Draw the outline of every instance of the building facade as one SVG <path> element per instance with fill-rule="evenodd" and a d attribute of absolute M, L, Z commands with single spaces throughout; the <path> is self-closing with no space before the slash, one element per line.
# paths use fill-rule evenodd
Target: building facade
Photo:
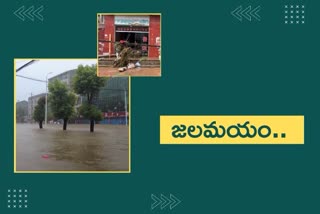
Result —
<path fill-rule="evenodd" d="M 99 41 L 98 50 L 98 55 L 114 55 L 115 51 L 114 42 L 126 41 L 130 43 L 132 48 L 141 51 L 142 56 L 159 58 L 159 43 L 156 42 L 160 40 L 161 32 L 161 18 L 160 14 L 158 15 L 98 15 L 98 37 Z"/>
<path fill-rule="evenodd" d="M 16 122 L 19 123 L 23 123 L 28 122 L 28 102 L 24 100 L 25 101 L 22 101 L 16 102 Z"/>
<path fill-rule="evenodd" d="M 45 97 L 46 95 L 46 93 L 40 93 L 42 94 L 32 95 L 32 96 L 28 98 L 28 120 L 29 122 L 33 122 L 33 114 L 35 107 L 36 106 L 37 106 L 38 101 L 41 97 Z"/>
<path fill-rule="evenodd" d="M 104 116 L 104 119 L 98 123 L 111 124 L 128 124 L 129 94 L 129 77 L 118 77 L 116 78 L 106 78 L 105 85 L 100 89 L 99 93 L 94 101 L 94 103 L 102 112 Z M 69 70 L 53 77 L 48 80 L 49 83 L 55 80 L 61 81 L 66 84 L 69 89 L 72 90 L 72 83 L 73 79 L 76 74 L 77 69 L 72 69 L 74 70 Z M 77 95 L 76 108 L 78 108 L 85 102 L 87 98 L 83 96 Z M 80 117 L 75 119 L 70 122 L 83 123 L 89 123 L 89 121 Z"/>
<path fill-rule="evenodd" d="M 57 79 L 66 84 L 69 89 L 71 89 L 72 85 L 72 81 L 74 76 L 75 76 L 77 69 L 71 69 L 73 70 L 69 70 L 62 73 L 53 77 L 49 78 L 48 82 L 50 83 Z"/>
<path fill-rule="evenodd" d="M 77 69 L 73 69 L 64 72 L 58 75 L 52 77 L 48 79 L 48 84 L 56 80 L 58 80 L 62 82 L 66 85 L 68 89 L 72 90 L 72 83 L 73 79 L 76 74 Z M 76 108 L 80 106 L 82 103 L 82 101 L 83 97 L 77 95 L 76 106 Z"/>
<path fill-rule="evenodd" d="M 106 79 L 105 86 L 101 88 L 98 96 L 95 103 L 99 109 L 103 112 L 104 118 L 100 123 L 109 124 L 128 124 L 129 118 L 129 77 L 118 77 L 116 78 L 110 78 Z"/>
<path fill-rule="evenodd" d="M 94 102 L 98 109 L 102 111 L 104 117 L 102 121 L 99 121 L 99 123 L 104 124 L 128 124 L 129 110 L 129 77 L 118 77 L 116 78 L 106 78 L 104 86 L 100 90 Z M 67 71 L 55 76 L 48 79 L 49 85 L 53 80 L 58 80 L 66 84 L 66 86 L 72 91 L 72 82 L 77 70 L 73 69 Z M 46 93 L 42 93 L 37 95 L 33 95 L 28 98 L 28 122 L 33 122 L 32 116 L 36 105 L 40 97 L 45 97 Z M 68 122 L 75 123 L 89 123 L 89 120 L 81 117 L 81 115 L 77 115 L 77 116 Z M 77 100 L 75 108 L 79 108 L 86 100 L 88 98 L 78 95 L 77 96 Z M 48 107 L 48 115 L 50 111 L 50 104 Z"/>

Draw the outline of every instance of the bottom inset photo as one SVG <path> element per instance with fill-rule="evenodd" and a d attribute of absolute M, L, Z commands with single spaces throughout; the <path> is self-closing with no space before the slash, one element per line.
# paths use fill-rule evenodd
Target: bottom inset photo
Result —
<path fill-rule="evenodd" d="M 130 79 L 126 77 L 97 77 L 97 59 L 14 59 L 15 96 L 14 127 L 15 134 L 14 139 L 14 172 L 21 173 L 130 173 L 130 122 L 129 118 L 130 106 Z"/>

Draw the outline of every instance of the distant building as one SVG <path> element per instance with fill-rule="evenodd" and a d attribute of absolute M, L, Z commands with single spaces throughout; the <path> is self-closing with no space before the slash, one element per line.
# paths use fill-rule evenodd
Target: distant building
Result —
<path fill-rule="evenodd" d="M 28 121 L 28 102 L 26 101 L 21 101 L 16 103 L 16 122 L 19 123 L 24 123 Z"/>
<path fill-rule="evenodd" d="M 53 77 L 49 78 L 48 81 L 50 83 L 55 80 L 59 80 L 67 85 L 67 86 L 70 90 L 72 87 L 72 81 L 74 76 L 75 76 L 77 69 L 72 69 L 74 70 L 69 70 L 62 73 Z"/>
<path fill-rule="evenodd" d="M 129 84 L 128 81 L 128 77 L 119 77 L 115 78 L 108 78 L 105 83 L 105 86 L 101 88 L 96 100 L 94 101 L 97 106 L 101 111 L 106 112 L 114 112 L 125 111 L 126 107 L 125 108 L 125 103 L 127 103 L 127 108 L 128 106 L 128 96 L 129 98 L 128 91 Z"/>
<path fill-rule="evenodd" d="M 33 118 L 32 118 L 35 107 L 36 106 L 38 101 L 41 97 L 45 97 L 46 95 L 46 93 L 40 93 L 42 94 L 34 95 L 28 98 L 28 120 L 29 122 L 33 122 Z"/>
<path fill-rule="evenodd" d="M 128 122 L 128 118 L 129 104 L 129 77 L 119 77 L 115 78 L 106 78 L 105 86 L 101 88 L 99 93 L 97 97 L 94 101 L 94 104 L 103 112 L 104 116 L 104 120 L 101 121 L 101 123 L 124 124 Z M 72 83 L 73 79 L 76 74 L 77 69 L 72 69 L 74 70 L 69 70 L 53 77 L 48 80 L 49 83 L 57 79 L 61 81 L 66 84 L 68 88 L 72 90 Z M 83 96 L 77 95 L 76 108 L 79 108 L 84 101 L 85 103 L 87 98 Z M 83 122 L 80 117 L 76 122 Z"/>
<path fill-rule="evenodd" d="M 98 96 L 95 102 L 98 108 L 102 111 L 104 115 L 104 119 L 99 123 L 114 124 L 128 124 L 129 112 L 129 77 L 118 77 L 116 78 L 108 78 L 105 83 L 105 86 L 101 88 Z"/>
<path fill-rule="evenodd" d="M 71 69 L 73 70 L 69 70 L 62 73 L 53 77 L 49 78 L 48 81 L 49 84 L 54 81 L 57 80 L 58 80 L 66 84 L 67 87 L 71 90 L 72 90 L 72 82 L 77 70 L 78 69 Z M 81 96 L 77 96 L 76 104 L 76 108 L 80 106 L 82 103 L 82 98 Z"/>

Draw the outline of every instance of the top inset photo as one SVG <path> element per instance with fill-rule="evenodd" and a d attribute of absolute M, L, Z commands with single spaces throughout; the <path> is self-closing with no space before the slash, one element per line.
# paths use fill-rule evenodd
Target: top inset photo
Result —
<path fill-rule="evenodd" d="M 97 13 L 97 26 L 98 30 L 97 37 L 98 42 L 97 46 L 98 64 L 97 75 L 103 77 L 124 76 L 161 77 L 161 13 Z"/>

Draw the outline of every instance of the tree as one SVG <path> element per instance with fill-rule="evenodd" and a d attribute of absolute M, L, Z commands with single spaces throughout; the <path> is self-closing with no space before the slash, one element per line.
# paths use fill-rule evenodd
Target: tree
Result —
<path fill-rule="evenodd" d="M 93 132 L 94 130 L 94 121 L 99 121 L 103 119 L 103 117 L 102 113 L 96 106 L 85 103 L 79 109 L 79 113 L 86 118 L 88 118 L 90 121 L 90 125 L 92 120 L 93 121 L 93 125 L 91 130 L 91 124 L 90 127 L 90 131 Z"/>
<path fill-rule="evenodd" d="M 100 110 L 94 106 L 94 99 L 97 98 L 100 88 L 104 86 L 106 78 L 99 77 L 96 75 L 97 67 L 96 65 L 87 66 L 79 65 L 74 78 L 73 83 L 73 88 L 75 93 L 85 96 L 87 98 L 87 102 L 82 105 L 80 109 L 80 113 L 85 117 L 89 119 L 90 119 L 90 132 L 94 132 L 94 127 L 95 121 L 101 120 L 102 118 L 102 114 Z"/>
<path fill-rule="evenodd" d="M 41 129 L 43 128 L 42 124 L 45 118 L 45 106 L 46 102 L 45 101 L 45 97 L 40 97 L 42 98 L 39 98 L 36 106 L 35 107 L 33 115 L 33 119 L 39 123 L 39 128 Z"/>
<path fill-rule="evenodd" d="M 51 109 L 53 116 L 57 119 L 63 119 L 63 130 L 67 130 L 67 123 L 69 119 L 75 111 L 75 109 L 76 95 L 68 90 L 67 85 L 58 80 L 55 80 L 49 84 L 49 101 Z"/>

